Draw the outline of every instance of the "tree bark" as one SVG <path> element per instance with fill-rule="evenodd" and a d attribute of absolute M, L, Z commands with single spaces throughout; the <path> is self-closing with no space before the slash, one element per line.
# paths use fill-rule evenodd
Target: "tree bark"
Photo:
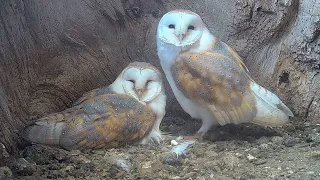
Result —
<path fill-rule="evenodd" d="M 156 44 L 155 37 L 157 25 L 162 15 L 172 9 L 189 9 L 199 14 L 213 33 L 236 50 L 246 63 L 254 79 L 262 85 L 275 92 L 294 112 L 303 121 L 319 123 L 320 111 L 319 97 L 320 83 L 320 43 L 319 39 L 320 29 L 320 2 L 316 0 L 260 0 L 256 1 L 246 0 L 228 0 L 224 1 L 190 0 L 186 1 L 162 0 L 141 1 L 137 0 L 111 0 L 107 1 L 99 0 L 59 0 L 51 1 L 29 0 L 4 0 L 0 4 L 0 140 L 11 153 L 24 143 L 18 134 L 29 121 L 40 117 L 46 114 L 59 111 L 68 107 L 85 92 L 95 88 L 110 84 L 127 64 L 133 61 L 144 61 L 149 62 L 161 69 L 156 52 Z M 184 113 L 175 99 L 167 82 L 166 89 L 168 96 L 167 116 L 180 116 Z"/>

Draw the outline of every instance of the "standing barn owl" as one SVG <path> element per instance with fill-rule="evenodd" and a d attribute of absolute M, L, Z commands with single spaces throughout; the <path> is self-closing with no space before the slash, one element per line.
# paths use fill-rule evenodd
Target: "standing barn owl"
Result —
<path fill-rule="evenodd" d="M 58 113 L 51 114 L 36 121 L 24 129 L 23 138 L 33 143 L 38 143 L 59 146 L 68 150 L 75 149 L 96 149 L 104 147 L 118 147 L 124 144 L 128 144 L 138 142 L 145 144 L 151 140 L 158 144 L 162 139 L 161 133 L 159 127 L 165 112 L 166 98 L 162 84 L 162 76 L 158 69 L 148 63 L 140 62 L 135 62 L 130 64 L 124 69 L 116 80 L 110 85 L 104 88 L 93 90 L 85 94 L 68 109 Z"/>
<path fill-rule="evenodd" d="M 199 15 L 193 12 L 185 10 L 175 10 L 167 13 L 162 17 L 158 25 L 157 32 L 157 51 L 163 70 L 176 98 L 184 110 L 193 118 L 198 118 L 202 120 L 202 125 L 194 137 L 200 138 L 214 125 L 223 125 L 231 123 L 236 124 L 250 122 L 261 125 L 272 126 L 281 126 L 288 122 L 288 116 L 293 116 L 293 114 L 287 106 L 274 94 L 256 83 L 250 76 L 247 68 L 235 51 L 226 44 L 220 41 L 210 33 Z"/>

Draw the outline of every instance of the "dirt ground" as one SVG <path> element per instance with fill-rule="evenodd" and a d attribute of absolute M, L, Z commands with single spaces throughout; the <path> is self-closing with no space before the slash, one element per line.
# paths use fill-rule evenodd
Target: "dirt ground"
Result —
<path fill-rule="evenodd" d="M 11 159 L 6 166 L 0 167 L 0 178 L 7 179 L 237 179 L 241 180 L 254 179 L 320 179 L 320 124 L 312 125 L 306 123 L 294 123 L 282 128 L 265 128 L 251 124 L 236 125 L 229 125 L 217 128 L 221 135 L 214 139 L 215 132 L 210 131 L 201 142 L 197 142 L 188 148 L 186 154 L 178 157 L 170 151 L 172 148 L 171 141 L 179 135 L 193 134 L 199 127 L 201 122 L 192 120 L 184 120 L 177 118 L 165 118 L 161 126 L 163 132 L 172 132 L 165 136 L 165 141 L 159 145 L 150 144 L 145 146 L 139 145 L 130 145 L 117 149 L 88 150 L 84 152 L 76 151 L 67 151 L 62 149 L 38 145 L 27 146 L 16 159 Z M 299 122 L 293 118 L 292 122 Z"/>

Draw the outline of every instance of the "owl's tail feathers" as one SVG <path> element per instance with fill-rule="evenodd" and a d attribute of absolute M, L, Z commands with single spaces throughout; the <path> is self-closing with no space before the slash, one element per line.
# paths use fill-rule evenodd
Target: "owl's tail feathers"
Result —
<path fill-rule="evenodd" d="M 294 116 L 291 110 L 273 93 L 255 83 L 251 83 L 251 89 L 254 91 L 256 99 L 257 104 L 256 105 L 257 109 L 257 113 L 255 118 L 253 119 L 252 123 L 260 125 L 275 127 L 285 125 L 289 120 L 289 116 L 293 117 Z"/>
<path fill-rule="evenodd" d="M 50 145 L 59 145 L 60 137 L 62 133 L 62 131 L 64 127 L 64 123 L 63 122 L 53 123 L 48 123 L 40 121 L 33 124 L 26 126 L 21 135 L 22 137 L 23 138 L 31 143 L 43 144 Z"/>

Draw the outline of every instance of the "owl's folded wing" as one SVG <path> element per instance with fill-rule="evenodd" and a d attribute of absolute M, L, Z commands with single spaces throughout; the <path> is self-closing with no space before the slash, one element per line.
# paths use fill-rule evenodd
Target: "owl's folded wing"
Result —
<path fill-rule="evenodd" d="M 74 101 L 73 106 L 76 106 L 87 100 L 96 96 L 102 95 L 105 94 L 114 94 L 114 92 L 108 87 L 102 87 L 104 88 L 100 88 L 94 89 L 86 93 L 75 102 Z"/>
<path fill-rule="evenodd" d="M 255 116 L 257 111 L 255 105 L 255 98 L 250 88 L 251 80 L 244 68 L 237 62 L 222 54 L 206 52 L 186 52 L 179 56 L 176 60 L 171 69 L 174 80 L 181 92 L 188 98 L 204 106 L 213 113 L 214 116 L 221 126 L 229 123 L 233 123 L 237 124 L 251 121 Z"/>
<path fill-rule="evenodd" d="M 212 46 L 209 51 L 212 53 L 217 54 L 222 54 L 233 60 L 237 64 L 247 73 L 249 73 L 249 71 L 243 62 L 241 57 L 229 46 L 225 43 L 217 39 L 213 42 Z M 253 81 L 250 76 L 248 77 Z"/>
<path fill-rule="evenodd" d="M 106 87 L 102 88 L 98 88 L 90 91 L 86 93 L 76 101 L 73 103 L 72 107 L 61 112 L 56 113 L 52 113 L 46 116 L 41 118 L 34 121 L 33 120 L 33 124 L 42 125 L 50 124 L 52 123 L 63 122 L 70 118 L 78 113 L 76 109 L 80 108 L 83 106 L 78 106 L 82 103 L 92 99 L 98 96 L 102 95 L 111 94 L 115 94 L 109 87 Z"/>
<path fill-rule="evenodd" d="M 60 113 L 55 113 L 55 116 L 51 115 L 40 119 L 36 123 L 25 128 L 24 133 L 24 138 L 31 142 L 47 144 L 60 146 L 66 149 L 95 149 L 103 147 L 116 147 L 128 143 L 132 143 L 141 139 L 150 132 L 156 119 L 155 115 L 151 110 L 149 106 L 145 106 L 129 96 L 113 94 L 104 94 L 95 96 L 83 102 L 76 108 L 69 109 Z M 68 114 L 63 113 L 68 111 Z"/>
<path fill-rule="evenodd" d="M 95 149 L 103 147 L 117 147 L 124 144 L 134 142 L 141 139 L 150 132 L 156 119 L 155 115 L 151 110 L 149 106 L 145 106 L 134 99 L 126 95 L 108 94 L 96 96 L 91 100 L 84 102 L 82 107 L 84 112 L 76 118 L 69 122 L 67 126 L 64 138 L 60 142 L 60 144 L 68 149 Z M 72 143 L 74 147 L 69 147 Z"/>

